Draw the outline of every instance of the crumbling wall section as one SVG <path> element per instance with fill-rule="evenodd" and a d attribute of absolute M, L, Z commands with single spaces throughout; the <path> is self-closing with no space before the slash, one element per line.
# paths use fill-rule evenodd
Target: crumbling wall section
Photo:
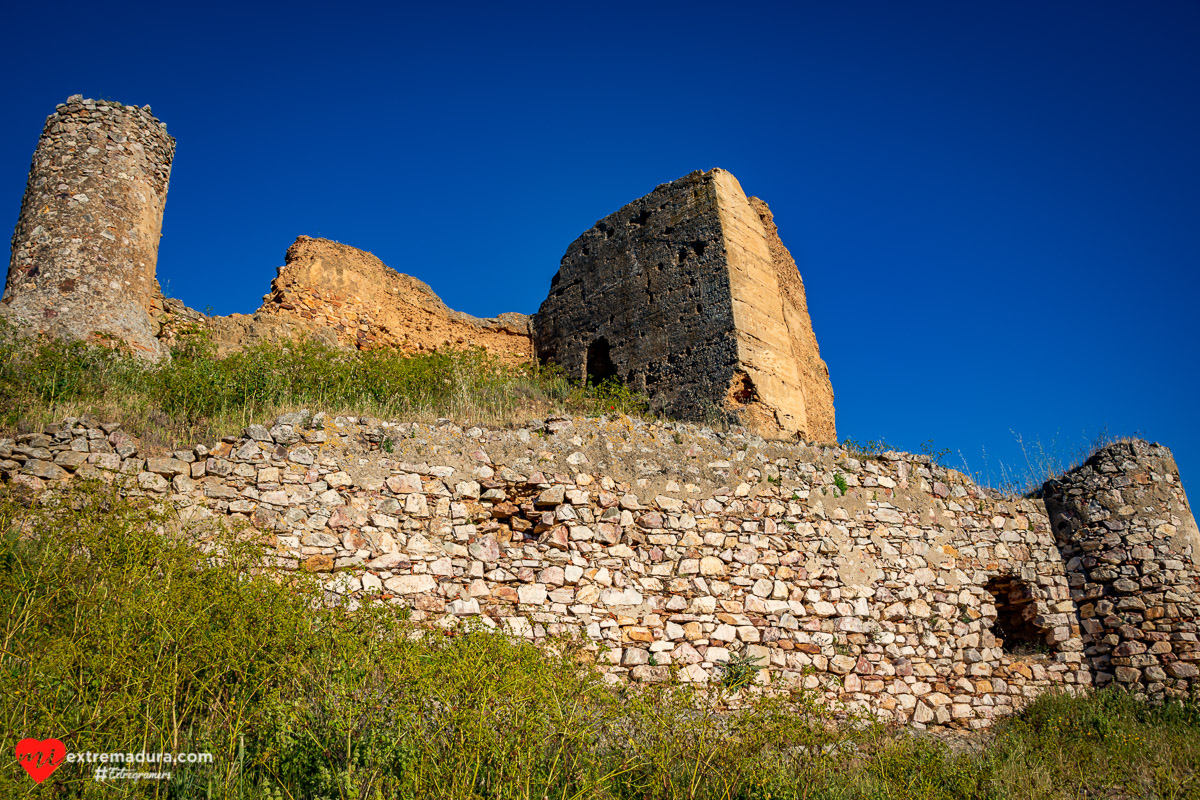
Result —
<path fill-rule="evenodd" d="M 487 320 L 449 309 L 425 282 L 391 269 L 371 253 L 330 240 L 301 236 L 292 244 L 258 312 L 210 317 L 190 309 L 176 300 L 163 300 L 160 338 L 171 343 L 191 327 L 210 332 L 221 356 L 264 342 L 309 339 L 334 347 L 362 350 L 393 348 L 413 353 L 480 348 L 512 365 L 534 360 L 528 316 L 508 312 Z"/>
<path fill-rule="evenodd" d="M 737 365 L 738 352 L 715 185 L 707 174 L 695 172 L 656 190 L 601 220 L 569 246 L 545 300 L 534 318 L 534 339 L 539 359 L 561 364 L 572 378 L 600 380 L 611 375 L 648 394 L 655 406 L 674 416 L 696 419 L 720 411 L 723 388 L 729 385 Z M 607 353 L 607 364 L 597 362 L 599 352 Z"/>
<path fill-rule="evenodd" d="M 284 266 L 280 268 L 258 314 L 293 321 L 301 327 L 332 331 L 340 344 L 358 349 L 394 347 L 416 352 L 477 347 L 517 364 L 533 360 L 528 316 L 506 313 L 495 319 L 483 319 L 449 309 L 425 282 L 393 270 L 369 252 L 325 239 L 302 236 L 288 249 Z"/>
<path fill-rule="evenodd" d="M 747 200 L 759 217 L 775 273 L 782 307 L 783 321 L 787 331 L 791 353 L 801 397 L 804 401 L 804 418 L 808 435 L 815 440 L 825 442 L 837 442 L 834 409 L 834 397 L 828 368 L 821 356 L 808 308 L 805 288 L 795 261 L 780 239 L 773 215 L 766 203 L 758 198 L 751 196 Z"/>

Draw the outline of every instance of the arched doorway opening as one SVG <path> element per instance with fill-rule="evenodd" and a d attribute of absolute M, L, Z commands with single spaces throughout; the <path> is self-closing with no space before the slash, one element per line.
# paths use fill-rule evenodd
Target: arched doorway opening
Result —
<path fill-rule="evenodd" d="M 610 346 L 605 337 L 599 337 L 590 344 L 587 350 L 585 368 L 585 372 L 588 384 L 597 385 L 606 379 L 616 375 L 616 369 L 611 359 Z"/>

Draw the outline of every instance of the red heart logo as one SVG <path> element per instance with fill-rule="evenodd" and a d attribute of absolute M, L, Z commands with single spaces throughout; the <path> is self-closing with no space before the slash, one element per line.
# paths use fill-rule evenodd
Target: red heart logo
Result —
<path fill-rule="evenodd" d="M 63 762 L 66 756 L 66 748 L 60 740 L 54 739 L 38 740 L 31 738 L 26 738 L 18 742 L 15 751 L 16 757 L 21 765 L 35 782 L 40 784 L 56 770 Z"/>

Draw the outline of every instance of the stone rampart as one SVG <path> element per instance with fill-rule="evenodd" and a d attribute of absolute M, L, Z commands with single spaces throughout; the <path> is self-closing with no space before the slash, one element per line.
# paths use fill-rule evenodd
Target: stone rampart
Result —
<path fill-rule="evenodd" d="M 49 116 L 37 145 L 13 243 L 2 309 L 30 331 L 83 339 L 105 339 L 130 346 L 136 352 L 154 360 L 164 354 L 151 313 L 160 294 L 155 272 L 164 209 L 175 141 L 149 110 L 107 101 L 86 100 L 76 94 Z"/>
<path fill-rule="evenodd" d="M 297 414 L 215 443 L 147 459 L 118 427 L 81 420 L 0 443 L 0 474 L 35 491 L 79 474 L 120 482 L 130 491 L 169 501 L 193 525 L 234 522 L 263 531 L 274 568 L 314 572 L 332 595 L 351 605 L 380 600 L 409 608 L 417 618 L 439 626 L 469 617 L 532 639 L 564 634 L 584 637 L 611 680 L 711 682 L 721 680 L 730 659 L 751 659 L 763 684 L 808 686 L 826 698 L 908 724 L 981 728 L 1051 687 L 1075 692 L 1110 679 L 1157 697 L 1196 686 L 1193 592 L 1195 527 L 1166 449 L 1138 442 L 1113 446 L 1053 486 L 1074 505 L 1051 499 L 1053 519 L 1040 499 L 1001 496 L 922 456 L 894 453 L 863 459 L 841 448 L 768 441 L 738 429 L 723 434 L 690 424 L 562 417 L 507 431 Z M 1100 562 L 1116 564 L 1117 578 L 1098 573 Z"/>

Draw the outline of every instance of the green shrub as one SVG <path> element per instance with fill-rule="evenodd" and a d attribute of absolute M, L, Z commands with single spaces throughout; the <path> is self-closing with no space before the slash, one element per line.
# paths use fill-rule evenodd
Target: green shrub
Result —
<path fill-rule="evenodd" d="M 743 654 L 735 654 L 730 656 L 729 660 L 723 665 L 721 675 L 721 682 L 724 687 L 732 691 L 738 691 L 750 685 L 754 682 L 757 672 L 764 668 L 765 664 L 761 663 L 763 659 L 753 657 Z"/>
<path fill-rule="evenodd" d="M 594 410 L 600 413 L 636 415 L 646 414 L 649 410 L 649 405 L 645 396 L 636 393 L 616 377 L 608 377 L 593 387 L 586 387 L 590 390 L 581 399 L 585 404 L 589 399 L 593 404 Z"/>

